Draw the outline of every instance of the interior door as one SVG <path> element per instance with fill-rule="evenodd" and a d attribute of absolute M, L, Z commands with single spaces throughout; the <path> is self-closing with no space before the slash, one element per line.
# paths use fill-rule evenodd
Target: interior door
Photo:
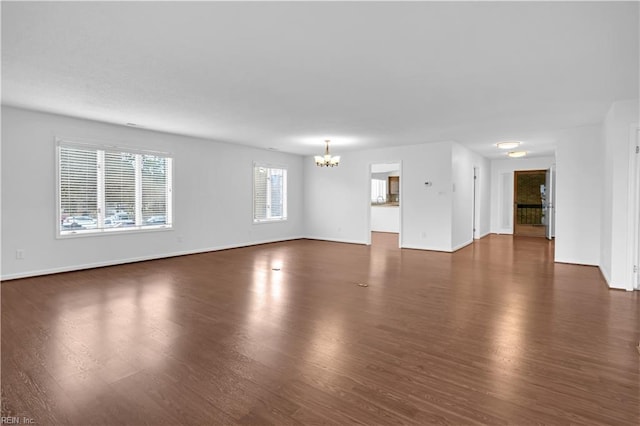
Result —
<path fill-rule="evenodd" d="M 546 170 L 544 192 L 542 196 L 544 217 L 545 233 L 546 238 L 550 240 L 554 237 L 555 230 L 554 229 L 555 222 L 554 217 L 554 189 L 555 185 L 554 178 L 554 171 L 550 168 Z"/>

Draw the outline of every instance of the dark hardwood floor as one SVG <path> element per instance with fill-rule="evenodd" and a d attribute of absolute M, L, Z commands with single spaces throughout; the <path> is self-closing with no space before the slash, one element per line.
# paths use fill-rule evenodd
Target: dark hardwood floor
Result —
<path fill-rule="evenodd" d="M 45 425 L 140 424 L 354 424 L 580 424 L 637 425 L 640 421 L 640 358 L 638 354 L 640 294 L 608 290 L 597 268 L 553 263 L 553 244 L 543 239 L 491 235 L 453 254 L 398 249 L 392 244 L 357 245 L 301 240 L 6 282 L 2 282 L 2 415 L 26 417 Z"/>

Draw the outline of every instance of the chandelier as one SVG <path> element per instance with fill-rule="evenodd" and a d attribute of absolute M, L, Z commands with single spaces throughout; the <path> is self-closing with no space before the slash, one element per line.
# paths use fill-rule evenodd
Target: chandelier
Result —
<path fill-rule="evenodd" d="M 331 156 L 329 150 L 329 144 L 330 140 L 325 140 L 326 145 L 325 152 L 323 156 L 318 155 L 314 157 L 317 166 L 322 167 L 331 167 L 338 166 L 340 160 L 340 156 Z"/>

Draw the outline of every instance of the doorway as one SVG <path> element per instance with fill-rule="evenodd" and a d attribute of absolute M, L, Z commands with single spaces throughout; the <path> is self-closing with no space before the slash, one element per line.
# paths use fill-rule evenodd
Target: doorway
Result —
<path fill-rule="evenodd" d="M 395 245 L 395 247 L 401 247 L 401 165 L 398 161 L 393 163 L 380 163 L 372 164 L 370 168 L 370 200 L 369 243 L 372 244 Z"/>
<path fill-rule="evenodd" d="M 545 215 L 543 200 L 547 178 L 547 170 L 528 170 L 526 171 L 514 171 L 514 235 L 519 236 L 525 236 L 546 237 Z"/>

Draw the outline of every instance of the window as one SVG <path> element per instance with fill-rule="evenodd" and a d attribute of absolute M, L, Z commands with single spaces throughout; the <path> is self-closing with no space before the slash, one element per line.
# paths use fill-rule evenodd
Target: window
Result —
<path fill-rule="evenodd" d="M 371 202 L 378 204 L 385 203 L 387 196 L 387 181 L 383 179 L 375 179 L 371 178 Z"/>
<path fill-rule="evenodd" d="M 287 170 L 283 168 L 275 168 L 256 164 L 254 167 L 254 201 L 253 222 L 257 223 L 271 221 L 281 221 L 287 219 Z"/>
<path fill-rule="evenodd" d="M 136 152 L 110 147 L 77 143 L 66 141 L 58 141 L 58 177 L 59 235 L 77 235 L 172 227 L 172 158 L 160 153 Z"/>

